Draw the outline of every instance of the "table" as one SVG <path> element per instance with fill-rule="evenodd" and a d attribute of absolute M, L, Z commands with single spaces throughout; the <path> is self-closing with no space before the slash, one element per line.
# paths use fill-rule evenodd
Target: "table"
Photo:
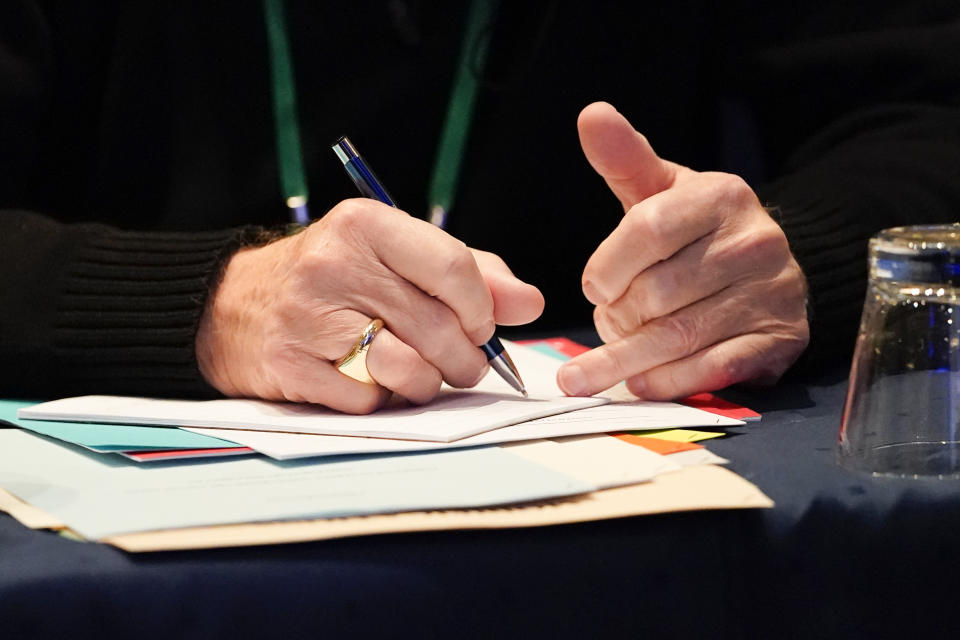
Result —
<path fill-rule="evenodd" d="M 0 514 L 0 636 L 10 638 L 90 636 L 153 638 L 525 637 L 740 638 L 956 637 L 960 627 L 955 610 L 960 588 L 956 570 L 960 549 L 960 481 L 876 478 L 843 470 L 834 463 L 834 448 L 846 383 L 840 371 L 810 383 L 785 383 L 772 390 L 740 391 L 726 396 L 763 412 L 763 422 L 732 430 L 732 437 L 711 441 L 708 448 L 731 460 L 731 468 L 758 485 L 778 504 L 772 510 L 697 512 L 518 530 L 438 532 L 380 536 L 278 546 L 133 555 L 107 546 L 72 542 L 49 532 L 31 531 Z"/>

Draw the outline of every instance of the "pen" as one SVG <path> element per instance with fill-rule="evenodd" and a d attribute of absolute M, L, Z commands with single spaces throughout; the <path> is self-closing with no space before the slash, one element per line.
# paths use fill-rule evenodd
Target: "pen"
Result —
<path fill-rule="evenodd" d="M 331 147 L 342 163 L 345 169 L 363 196 L 376 200 L 393 207 L 397 205 L 369 167 L 363 160 L 354 146 L 347 137 L 343 136 Z M 527 392 L 514 363 L 498 338 L 494 335 L 487 343 L 479 347 L 486 355 L 490 366 L 512 387 L 527 397 Z"/>

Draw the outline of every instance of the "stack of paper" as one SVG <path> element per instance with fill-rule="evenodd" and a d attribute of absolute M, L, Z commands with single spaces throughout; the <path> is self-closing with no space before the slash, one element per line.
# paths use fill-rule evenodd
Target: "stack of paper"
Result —
<path fill-rule="evenodd" d="M 558 359 L 513 344 L 510 351 L 534 393 L 530 401 L 511 394 L 498 378 L 487 378 L 476 391 L 444 390 L 437 402 L 424 407 L 393 406 L 372 416 L 348 416 L 309 406 L 246 401 L 193 402 L 101 397 L 70 399 L 34 406 L 18 406 L 19 416 L 10 416 L 12 403 L 0 403 L 0 417 L 44 436 L 13 430 L 0 430 L 0 487 L 7 489 L 0 506 L 26 523 L 59 523 L 89 539 L 102 540 L 133 550 L 289 541 L 376 532 L 469 526 L 525 526 L 672 509 L 769 506 L 769 500 L 752 485 L 711 463 L 723 462 L 698 445 L 679 443 L 684 450 L 661 456 L 635 436 L 582 435 L 679 426 L 727 426 L 742 422 L 680 405 L 562 397 L 554 382 Z M 165 436 L 169 452 L 194 447 L 260 451 L 270 456 L 146 467 L 93 452 L 125 450 L 133 444 L 153 446 Z M 610 500 L 641 483 L 649 495 L 644 503 Z M 89 449 L 61 445 L 50 437 L 77 443 Z M 703 483 L 697 491 L 685 493 L 688 482 Z M 521 502 L 540 506 L 500 509 Z M 116 426 L 127 421 L 141 426 Z"/>

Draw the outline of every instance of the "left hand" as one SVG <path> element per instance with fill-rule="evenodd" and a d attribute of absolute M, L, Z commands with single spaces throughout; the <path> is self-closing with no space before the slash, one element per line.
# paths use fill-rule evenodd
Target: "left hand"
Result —
<path fill-rule="evenodd" d="M 592 395 L 626 379 L 629 390 L 644 399 L 668 400 L 748 381 L 768 384 L 777 380 L 802 352 L 810 339 L 806 311 L 806 281 L 782 231 L 743 180 L 731 174 L 698 172 L 659 158 L 642 135 L 608 103 L 596 103 L 584 108 L 577 123 L 585 155 L 621 202 L 627 215 L 588 260 L 583 276 L 583 293 L 595 306 L 595 327 L 606 344 L 571 360 L 560 369 L 557 382 L 568 395 Z"/>

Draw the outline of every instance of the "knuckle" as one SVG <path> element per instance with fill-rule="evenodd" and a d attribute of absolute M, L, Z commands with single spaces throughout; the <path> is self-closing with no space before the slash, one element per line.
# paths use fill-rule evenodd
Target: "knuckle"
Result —
<path fill-rule="evenodd" d="M 477 270 L 476 260 L 464 243 L 458 240 L 452 240 L 437 257 L 439 273 L 443 275 L 445 282 L 450 283 L 460 282 L 464 279 L 473 275 Z"/>
<path fill-rule="evenodd" d="M 608 335 L 604 339 L 607 343 L 627 336 L 637 327 L 627 319 L 618 307 L 610 306 L 596 308 L 594 314 L 598 329 L 599 330 L 602 325 L 604 333 Z"/>
<path fill-rule="evenodd" d="M 713 389 L 722 389 L 747 379 L 748 361 L 746 356 L 734 357 L 724 353 L 723 351 L 718 351 L 718 356 L 712 366 L 707 366 L 707 371 L 709 372 L 708 383 Z"/>
<path fill-rule="evenodd" d="M 364 223 L 369 217 L 369 205 L 364 199 L 356 198 L 341 201 L 336 205 L 324 216 L 324 220 L 331 226 L 341 226 L 345 228 L 353 228 Z"/>
<path fill-rule="evenodd" d="M 601 269 L 595 256 L 591 256 L 584 267 L 581 276 L 581 289 L 585 292 L 591 287 L 598 288 L 598 280 L 602 280 L 602 276 Z"/>
<path fill-rule="evenodd" d="M 692 314 L 675 314 L 662 317 L 662 326 L 668 338 L 662 344 L 672 345 L 671 350 L 682 355 L 690 355 L 700 349 L 701 331 L 697 317 Z"/>
<path fill-rule="evenodd" d="M 605 343 L 612 342 L 618 338 L 611 324 L 608 319 L 608 315 L 604 307 L 595 307 L 593 313 L 594 325 L 601 340 Z"/>
<path fill-rule="evenodd" d="M 806 301 L 808 294 L 808 284 L 805 276 L 796 261 L 791 259 L 784 269 L 781 275 L 781 279 L 785 281 L 786 295 L 791 298 L 799 301 L 805 316 L 806 312 Z"/>
<path fill-rule="evenodd" d="M 666 236 L 668 232 L 668 224 L 665 210 L 655 201 L 646 201 L 631 208 L 623 222 L 630 237 L 637 243 L 643 242 L 654 248 L 666 246 Z M 657 255 L 658 258 L 666 257 Z"/>
<path fill-rule="evenodd" d="M 611 327 L 615 334 L 621 338 L 630 335 L 635 328 L 634 323 L 630 322 L 628 318 L 623 314 L 619 313 L 612 313 L 609 317 Z"/>
<path fill-rule="evenodd" d="M 318 275 L 322 275 L 325 282 L 341 282 L 347 280 L 355 263 L 337 245 L 324 244 L 303 255 L 294 267 L 293 282 L 299 287 L 313 287 Z"/>
<path fill-rule="evenodd" d="M 672 301 L 676 299 L 674 293 L 681 289 L 679 284 L 669 272 L 663 270 L 655 275 L 655 282 L 650 282 L 642 287 L 642 294 L 637 291 L 631 291 L 627 303 L 631 311 L 630 316 L 631 320 L 636 326 L 640 326 L 652 320 L 666 315 L 673 311 Z"/>
<path fill-rule="evenodd" d="M 753 202 L 757 200 L 755 193 L 745 180 L 736 174 L 718 172 L 712 174 L 712 178 L 715 182 L 716 187 L 724 200 L 740 205 Z"/>
<path fill-rule="evenodd" d="M 486 304 L 474 314 L 467 318 L 461 318 L 460 320 L 463 331 L 470 339 L 478 345 L 483 343 L 490 339 L 494 334 L 496 325 L 494 321 L 492 303 L 488 308 Z"/>
<path fill-rule="evenodd" d="M 327 239 L 325 245 L 329 248 L 346 244 L 352 247 L 351 253 L 355 252 L 357 247 L 373 243 L 374 239 L 385 235 L 391 227 L 392 219 L 383 217 L 381 212 L 376 209 L 383 205 L 360 197 L 342 201 L 336 205 L 321 220 L 325 225 L 318 230 L 323 231 Z M 328 239 L 331 235 L 339 240 Z"/>
<path fill-rule="evenodd" d="M 492 318 L 483 314 L 474 324 L 474 328 L 465 331 L 472 340 L 471 341 L 477 343 L 475 347 L 485 343 L 493 337 L 497 326 Z"/>
<path fill-rule="evenodd" d="M 785 234 L 776 224 L 765 224 L 751 230 L 743 239 L 741 250 L 752 255 L 755 264 L 773 264 L 780 267 L 791 254 Z"/>
<path fill-rule="evenodd" d="M 744 358 L 734 354 L 722 345 L 705 353 L 699 362 L 698 371 L 699 388 L 708 391 L 725 388 L 745 379 L 744 374 L 746 363 Z"/>
<path fill-rule="evenodd" d="M 795 327 L 794 331 L 780 339 L 777 351 L 778 355 L 776 360 L 781 363 L 778 367 L 778 375 L 787 370 L 796 360 L 809 344 L 809 332 L 805 322 L 802 326 Z"/>
<path fill-rule="evenodd" d="M 768 294 L 765 298 L 768 311 L 776 317 L 799 323 L 806 324 L 806 309 L 807 289 L 806 282 L 799 271 L 788 271 L 779 274 L 770 281 Z"/>

